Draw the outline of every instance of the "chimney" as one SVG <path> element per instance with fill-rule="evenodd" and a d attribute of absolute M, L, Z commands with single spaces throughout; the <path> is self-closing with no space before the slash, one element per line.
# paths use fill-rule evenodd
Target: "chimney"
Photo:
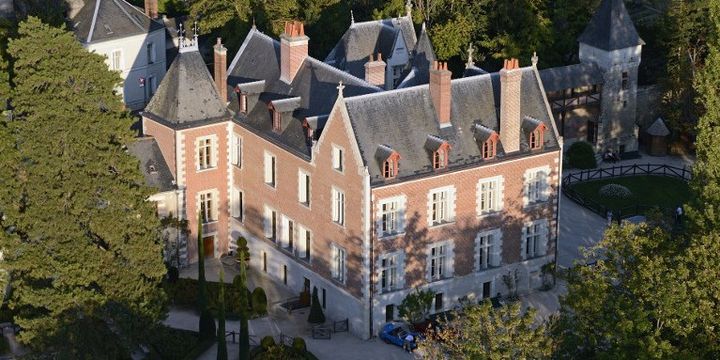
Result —
<path fill-rule="evenodd" d="M 223 45 L 219 36 L 216 44 L 214 47 L 214 77 L 215 85 L 221 100 L 223 103 L 227 102 L 227 87 L 226 74 L 227 64 L 226 66 L 227 58 L 227 49 Z"/>
<path fill-rule="evenodd" d="M 382 59 L 381 53 L 378 53 L 377 59 L 375 61 L 372 54 L 370 55 L 369 60 L 365 65 L 365 80 L 369 83 L 383 88 L 385 84 L 385 75 L 386 63 Z"/>
<path fill-rule="evenodd" d="M 505 59 L 504 66 L 500 71 L 500 82 L 501 86 L 500 105 L 500 126 L 499 137 L 505 153 L 510 153 L 519 151 L 520 145 L 520 136 L 521 116 L 520 112 L 521 106 L 520 102 L 521 96 L 521 83 L 522 73 L 517 59 Z"/>
<path fill-rule="evenodd" d="M 450 118 L 451 110 L 451 73 L 447 68 L 447 62 L 442 62 L 434 61 L 431 66 L 430 73 L 430 93 L 439 123 L 441 128 L 451 126 Z"/>
<path fill-rule="evenodd" d="M 158 16 L 158 1 L 156 0 L 145 0 L 145 14 L 152 19 L 156 19 Z"/>
<path fill-rule="evenodd" d="M 309 38 L 305 35 L 303 22 L 293 21 L 291 22 L 286 22 L 284 32 L 281 36 L 281 74 L 280 78 L 287 83 L 291 83 L 303 62 L 308 55 L 308 44 Z"/>

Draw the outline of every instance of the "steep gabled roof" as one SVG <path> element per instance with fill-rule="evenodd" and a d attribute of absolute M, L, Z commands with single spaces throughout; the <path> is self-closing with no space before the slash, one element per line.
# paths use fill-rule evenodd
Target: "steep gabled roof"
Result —
<path fill-rule="evenodd" d="M 646 130 L 646 133 L 652 136 L 665 136 L 670 135 L 670 131 L 667 127 L 664 121 L 661 117 L 658 117 L 654 123 Z"/>
<path fill-rule="evenodd" d="M 186 128 L 229 118 L 230 115 L 226 108 L 225 102 L 220 99 L 212 78 L 206 66 L 202 57 L 198 51 L 189 51 L 185 52 L 181 51 L 174 60 L 150 102 L 145 109 L 144 115 L 158 121 L 175 128 Z"/>
<path fill-rule="evenodd" d="M 291 84 L 279 80 L 280 53 L 279 42 L 260 32 L 256 29 L 252 29 L 228 69 L 228 88 L 232 89 L 239 85 L 250 83 L 256 91 L 257 103 L 244 115 L 238 114 L 235 120 L 250 127 L 263 136 L 273 140 L 297 154 L 309 158 L 310 154 L 308 141 L 303 124 L 308 117 L 314 128 L 320 127 L 319 120 L 326 120 L 336 100 L 338 83 L 342 81 L 345 87 L 344 96 L 349 97 L 381 91 L 381 89 L 347 73 L 311 57 L 307 57 L 300 67 Z M 274 99 L 300 98 L 292 101 L 298 106 L 293 112 L 289 123 L 279 134 L 272 131 L 272 122 L 266 104 Z M 238 101 L 236 92 L 230 92 L 230 109 L 238 113 Z"/>
<path fill-rule="evenodd" d="M 88 0 L 72 20 L 74 33 L 81 42 L 86 44 L 122 38 L 141 34 L 145 34 L 164 29 L 164 24 L 151 19 L 141 10 L 123 0 Z"/>
<path fill-rule="evenodd" d="M 593 63 L 581 63 L 572 65 L 551 68 L 540 70 L 540 74 L 545 90 L 549 92 L 553 92 L 567 89 L 599 84 L 603 84 L 603 75 L 601 70 Z"/>
<path fill-rule="evenodd" d="M 157 189 L 161 192 L 168 191 L 176 188 L 173 176 L 165 160 L 155 139 L 151 137 L 145 137 L 137 139 L 128 145 L 128 151 L 140 160 L 140 169 L 144 176 L 147 185 Z"/>
<path fill-rule="evenodd" d="M 644 45 L 644 41 L 640 38 L 625 6 L 623 0 L 603 0 L 596 12 L 583 32 L 578 39 L 579 42 L 601 49 L 609 51 L 632 47 L 640 45 Z"/>
<path fill-rule="evenodd" d="M 379 145 L 385 145 L 398 152 L 401 157 L 398 176 L 400 180 L 433 173 L 431 156 L 425 147 L 428 134 L 448 142 L 451 148 L 448 165 L 450 169 L 482 164 L 481 144 L 475 137 L 476 124 L 491 132 L 499 130 L 500 81 L 498 73 L 451 80 L 451 127 L 440 128 L 427 83 L 419 86 L 344 99 L 361 154 L 370 172 L 372 186 L 385 183 L 380 165 L 374 158 Z M 554 125 L 537 74 L 533 68 L 523 68 L 521 82 L 521 116 L 529 116 L 545 124 L 549 130 L 545 137 L 545 148 L 557 148 L 558 142 L 554 132 Z M 529 151 L 526 137 L 518 130 L 522 153 Z M 498 151 L 498 162 L 504 158 L 502 151 Z"/>
<path fill-rule="evenodd" d="M 428 83 L 429 81 L 429 66 L 437 59 L 428 34 L 425 24 L 423 24 L 420 35 L 417 41 L 415 48 L 412 53 L 412 58 L 411 60 L 412 68 L 399 85 L 398 88 L 405 88 Z"/>

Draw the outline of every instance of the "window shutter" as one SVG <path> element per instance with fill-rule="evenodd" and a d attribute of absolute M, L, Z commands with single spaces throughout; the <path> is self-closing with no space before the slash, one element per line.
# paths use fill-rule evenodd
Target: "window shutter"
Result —
<path fill-rule="evenodd" d="M 294 245 L 297 249 L 297 253 L 298 257 L 303 258 L 305 258 L 306 246 L 306 231 L 305 227 L 301 225 L 297 225 L 297 233 L 298 235 Z"/>
<path fill-rule="evenodd" d="M 306 188 L 305 175 L 302 171 L 299 171 L 298 176 L 298 201 L 302 203 L 306 202 L 305 196 L 306 192 Z"/>
<path fill-rule="evenodd" d="M 499 211 L 503 210 L 504 206 L 504 176 L 499 176 L 497 182 L 497 187 L 496 210 Z"/>
<path fill-rule="evenodd" d="M 231 209 L 231 216 L 238 218 L 240 216 L 240 212 L 239 205 L 240 207 L 239 191 L 236 189 L 232 189 L 231 204 L 230 203 Z"/>
<path fill-rule="evenodd" d="M 231 163 L 234 164 L 238 164 L 238 152 L 237 154 L 238 142 L 239 140 L 237 135 L 233 133 L 232 139 L 231 150 L 230 148 L 231 156 Z"/>
<path fill-rule="evenodd" d="M 265 237 L 269 239 L 272 235 L 271 222 L 272 221 L 271 216 L 272 216 L 271 211 L 269 208 L 265 208 L 264 225 L 264 229 Z"/>
<path fill-rule="evenodd" d="M 210 138 L 211 142 L 211 151 L 210 149 L 211 155 L 210 154 L 211 160 L 211 166 L 213 167 L 217 167 L 217 162 L 219 155 L 219 143 L 218 138 L 215 134 Z"/>
<path fill-rule="evenodd" d="M 545 171 L 542 172 L 541 195 L 542 201 L 546 201 L 548 199 L 550 191 L 549 181 L 550 179 L 549 173 Z"/>
<path fill-rule="evenodd" d="M 546 220 L 542 220 L 542 227 L 538 252 L 538 255 L 546 255 L 547 249 L 548 238 L 549 232 L 548 225 Z"/>
<path fill-rule="evenodd" d="M 490 263 L 494 267 L 500 266 L 501 262 L 502 240 L 502 233 L 498 230 L 493 232 L 492 236 L 491 257 Z"/>
<path fill-rule="evenodd" d="M 526 242 L 527 228 L 528 224 L 524 224 L 522 228 L 520 245 L 521 245 L 520 253 L 521 257 L 521 261 L 526 259 Z"/>

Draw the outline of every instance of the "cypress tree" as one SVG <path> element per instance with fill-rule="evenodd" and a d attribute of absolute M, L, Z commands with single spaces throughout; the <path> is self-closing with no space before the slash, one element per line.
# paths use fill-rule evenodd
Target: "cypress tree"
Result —
<path fill-rule="evenodd" d="M 317 287 L 313 287 L 313 291 L 312 296 L 310 314 L 309 312 L 308 322 L 315 324 L 320 324 L 325 322 L 325 316 L 324 316 L 320 302 L 319 303 L 318 291 Z"/>
<path fill-rule="evenodd" d="M 207 289 L 204 264 L 204 246 L 202 236 L 202 214 L 198 213 L 198 233 L 197 237 L 198 257 L 198 309 L 200 313 L 199 324 L 200 339 L 211 339 L 216 335 L 215 326 L 215 322 L 208 308 Z"/>
<path fill-rule="evenodd" d="M 249 303 L 247 287 L 247 246 L 242 245 L 238 249 L 239 271 L 239 282 L 238 286 L 239 290 L 240 314 L 240 333 L 239 338 L 240 360 L 249 360 L 250 356 L 249 334 L 248 319 Z M 246 240 L 244 238 L 240 238 L 238 242 L 240 244 L 246 244 Z"/>
<path fill-rule="evenodd" d="M 225 294 L 224 271 L 222 265 L 220 269 L 219 280 L 219 299 L 218 299 L 220 307 L 218 317 L 218 326 L 217 335 L 218 345 L 217 356 L 217 360 L 228 360 L 226 337 L 225 336 Z"/>
<path fill-rule="evenodd" d="M 160 224 L 154 204 L 146 200 L 154 191 L 145 186 L 138 160 L 127 153 L 125 145 L 134 140 L 130 128 L 133 121 L 114 90 L 121 80 L 118 74 L 109 71 L 104 58 L 83 48 L 69 32 L 46 25 L 32 17 L 19 25 L 18 36 L 9 43 L 14 88 L 10 94 L 15 118 L 0 125 L 0 153 L 11 148 L 11 154 L 0 155 L 0 204 L 4 231 L 0 231 L 0 247 L 5 255 L 2 266 L 12 274 L 12 294 L 9 305 L 17 314 L 14 321 L 23 328 L 18 339 L 32 349 L 52 350 L 61 358 L 112 358 L 125 356 L 147 337 L 147 332 L 164 317 L 164 295 L 159 285 L 165 273 L 161 252 Z"/>

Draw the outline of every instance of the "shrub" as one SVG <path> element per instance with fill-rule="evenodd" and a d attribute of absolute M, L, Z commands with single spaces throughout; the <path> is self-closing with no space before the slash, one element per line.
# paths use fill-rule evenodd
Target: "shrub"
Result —
<path fill-rule="evenodd" d="M 261 341 L 261 345 L 262 349 L 267 350 L 274 346 L 275 344 L 274 338 L 271 336 L 264 336 Z"/>
<path fill-rule="evenodd" d="M 251 298 L 252 298 L 252 307 L 254 314 L 262 316 L 267 314 L 267 298 L 264 289 L 260 287 L 258 287 L 253 290 Z"/>
<path fill-rule="evenodd" d="M 603 186 L 597 191 L 600 196 L 619 199 L 626 199 L 632 197 L 632 192 L 626 187 L 622 185 L 616 184 L 608 184 Z"/>
<path fill-rule="evenodd" d="M 429 313 L 435 294 L 434 290 L 428 289 L 423 291 L 416 289 L 416 291 L 409 293 L 398 307 L 399 315 L 403 318 L 412 323 L 420 323 L 426 318 Z"/>
<path fill-rule="evenodd" d="M 582 169 L 591 169 L 597 167 L 594 149 L 590 143 L 581 141 L 572 144 L 566 153 L 569 166 L 573 168 Z"/>
<path fill-rule="evenodd" d="M 320 324 L 325 322 L 325 317 L 323 313 L 321 305 L 319 301 L 317 287 L 313 287 L 313 291 L 311 303 L 311 307 L 310 312 L 308 318 L 308 322 L 314 324 Z"/>
<path fill-rule="evenodd" d="M 306 352 L 307 348 L 306 349 L 306 344 L 303 338 L 299 337 L 294 337 L 293 340 L 292 344 L 292 348 L 296 350 L 297 352 L 302 353 Z"/>

